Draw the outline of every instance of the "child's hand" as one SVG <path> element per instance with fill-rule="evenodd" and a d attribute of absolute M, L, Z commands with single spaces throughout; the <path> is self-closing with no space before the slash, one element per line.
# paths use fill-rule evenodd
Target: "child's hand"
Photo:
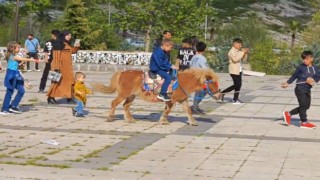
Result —
<path fill-rule="evenodd" d="M 282 83 L 281 86 L 282 88 L 286 88 L 290 85 L 287 83 Z"/>
<path fill-rule="evenodd" d="M 315 81 L 313 78 L 309 77 L 308 79 L 307 77 L 306 83 L 312 86 L 314 85 Z"/>

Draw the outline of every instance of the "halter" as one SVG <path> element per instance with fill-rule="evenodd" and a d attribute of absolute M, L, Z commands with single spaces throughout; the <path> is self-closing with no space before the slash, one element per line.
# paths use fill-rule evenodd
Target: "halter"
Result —
<path fill-rule="evenodd" d="M 212 83 L 214 81 L 210 80 L 205 80 L 205 82 L 204 82 L 206 86 L 206 93 L 210 95 L 210 97 L 213 97 L 214 95 L 212 91 L 210 89 L 208 85 L 208 83 Z"/>

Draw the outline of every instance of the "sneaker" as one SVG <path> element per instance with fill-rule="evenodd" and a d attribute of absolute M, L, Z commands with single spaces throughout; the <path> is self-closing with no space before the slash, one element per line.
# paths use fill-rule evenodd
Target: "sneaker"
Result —
<path fill-rule="evenodd" d="M 18 113 L 19 114 L 23 112 L 17 107 L 10 107 L 9 110 L 9 112 Z"/>
<path fill-rule="evenodd" d="M 222 102 L 220 103 L 224 102 L 224 98 L 225 94 L 221 94 L 220 96 L 220 100 L 219 98 L 217 102 Z"/>
<path fill-rule="evenodd" d="M 232 103 L 237 105 L 242 104 L 243 104 L 245 103 L 239 100 L 235 100 L 237 101 L 232 100 Z"/>
<path fill-rule="evenodd" d="M 311 129 L 315 129 L 316 127 L 317 126 L 313 124 L 308 122 L 301 122 L 300 127 L 301 128 Z"/>
<path fill-rule="evenodd" d="M 74 108 L 72 108 L 72 112 L 73 116 L 75 116 L 77 112 Z"/>
<path fill-rule="evenodd" d="M 9 115 L 13 113 L 6 111 L 2 111 L 1 110 L 0 115 Z"/>
<path fill-rule="evenodd" d="M 39 89 L 38 93 L 44 93 L 44 90 L 43 89 Z"/>
<path fill-rule="evenodd" d="M 166 95 L 168 94 L 160 94 L 156 97 L 159 99 L 165 101 L 171 101 L 171 98 Z"/>
<path fill-rule="evenodd" d="M 31 72 L 31 69 L 27 69 L 27 72 Z"/>
<path fill-rule="evenodd" d="M 284 122 L 289 126 L 291 123 L 291 116 L 289 112 L 285 111 L 283 112 Z"/>
<path fill-rule="evenodd" d="M 42 70 L 38 69 L 35 69 L 35 71 L 40 72 Z"/>
<path fill-rule="evenodd" d="M 75 113 L 75 117 L 86 117 L 84 115 L 79 113 Z"/>
<path fill-rule="evenodd" d="M 195 109 L 196 108 L 191 108 L 192 114 L 196 114 L 205 115 L 205 114 L 204 110 L 203 110 L 199 108 Z"/>

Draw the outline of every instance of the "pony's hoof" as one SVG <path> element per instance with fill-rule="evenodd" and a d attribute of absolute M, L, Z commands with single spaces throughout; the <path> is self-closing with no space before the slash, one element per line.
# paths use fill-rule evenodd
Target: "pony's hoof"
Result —
<path fill-rule="evenodd" d="M 159 125 L 169 125 L 171 123 L 167 122 L 159 122 Z"/>
<path fill-rule="evenodd" d="M 108 116 L 107 119 L 106 123 L 107 122 L 113 122 L 113 118 Z"/>
<path fill-rule="evenodd" d="M 160 117 L 159 124 L 162 125 L 167 125 L 171 123 L 167 120 L 167 119 L 162 117 L 161 119 Z"/>
<path fill-rule="evenodd" d="M 199 125 L 195 122 L 191 123 L 187 122 L 188 125 L 193 126 L 197 126 Z"/>
<path fill-rule="evenodd" d="M 130 119 L 132 120 L 125 120 L 125 122 L 130 123 L 136 123 L 136 120 L 134 119 Z"/>

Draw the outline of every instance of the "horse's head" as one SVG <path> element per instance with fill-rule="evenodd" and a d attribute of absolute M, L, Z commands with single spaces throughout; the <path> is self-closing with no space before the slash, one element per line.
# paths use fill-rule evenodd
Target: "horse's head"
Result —
<path fill-rule="evenodd" d="M 194 72 L 193 73 L 196 79 L 198 79 L 201 84 L 203 85 L 203 89 L 205 89 L 207 93 L 208 94 L 212 97 L 214 98 L 214 94 L 219 92 L 219 88 L 218 77 L 211 69 L 191 69 L 189 70 Z"/>
<path fill-rule="evenodd" d="M 213 76 L 209 75 L 206 75 L 204 82 L 204 89 L 206 90 L 207 94 L 211 96 L 213 98 L 215 98 L 214 95 L 215 94 L 219 92 L 219 85 L 218 78 L 212 71 Z"/>

